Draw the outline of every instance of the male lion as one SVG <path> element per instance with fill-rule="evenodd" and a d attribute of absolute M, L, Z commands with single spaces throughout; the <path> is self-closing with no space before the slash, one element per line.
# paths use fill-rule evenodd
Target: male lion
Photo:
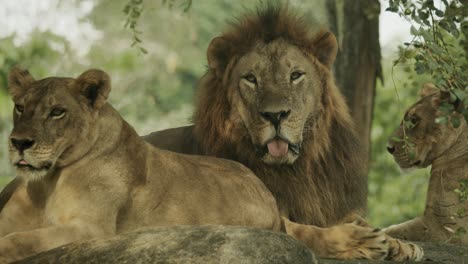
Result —
<path fill-rule="evenodd" d="M 358 141 L 345 100 L 334 83 L 331 68 L 337 53 L 337 44 L 333 33 L 322 29 L 312 32 L 312 27 L 285 7 L 271 5 L 236 21 L 222 36 L 213 39 L 208 48 L 207 55 L 209 69 L 200 81 L 194 117 L 194 125 L 152 133 L 144 139 L 156 146 L 181 153 L 214 156 L 238 161 L 250 168 L 266 185 L 276 198 L 282 216 L 294 222 L 324 227 L 355 219 L 364 214 L 366 209 L 367 189 L 366 170 L 364 166 L 367 155 Z M 423 254 L 419 247 L 389 238 L 393 249 L 389 259 L 419 259 Z M 286 221 L 286 230 L 291 234 L 296 232 L 290 221 Z"/>
<path fill-rule="evenodd" d="M 77 78 L 48 78 L 35 81 L 28 71 L 13 69 L 9 76 L 9 86 L 14 102 L 14 128 L 10 135 L 9 148 L 10 160 L 17 170 L 16 186 L 9 201 L 0 213 L 0 263 L 10 262 L 77 240 L 114 235 L 146 226 L 163 226 L 181 224 L 215 224 L 240 225 L 277 230 L 284 229 L 275 199 L 264 185 L 250 170 L 236 162 L 208 157 L 182 155 L 155 148 L 141 139 L 134 130 L 106 101 L 111 88 L 109 76 L 101 70 L 89 70 Z M 318 255 L 323 257 L 352 258 L 364 257 L 378 259 L 387 254 L 387 245 L 381 232 L 353 224 L 346 224 L 327 228 L 305 227 L 293 225 Z"/>
<path fill-rule="evenodd" d="M 439 109 L 441 104 L 447 105 L 451 104 L 457 107 L 464 107 L 460 101 L 450 102 L 450 96 L 449 92 L 443 92 L 431 85 L 426 85 L 420 93 L 422 98 L 410 107 L 404 115 L 404 119 L 390 140 L 387 148 L 401 168 L 410 168 L 415 167 L 420 168 L 432 165 L 424 215 L 403 223 L 389 227 L 384 231 L 395 237 L 419 241 L 458 241 L 459 237 L 454 236 L 454 231 L 460 228 L 468 229 L 468 201 L 463 201 L 454 190 L 459 188 L 462 181 L 468 182 L 468 127 L 463 116 L 457 116 L 462 123 L 456 128 L 451 123 L 445 124 L 437 124 L 435 120 L 443 114 Z M 468 243 L 468 236 L 466 235 L 460 238 L 463 243 Z"/>

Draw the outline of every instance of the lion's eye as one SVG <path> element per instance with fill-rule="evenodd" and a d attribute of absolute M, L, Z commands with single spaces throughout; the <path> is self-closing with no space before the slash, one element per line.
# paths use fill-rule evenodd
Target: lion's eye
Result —
<path fill-rule="evenodd" d="M 411 124 L 416 125 L 420 120 L 421 119 L 417 116 L 414 115 L 410 117 L 410 120 Z"/>
<path fill-rule="evenodd" d="M 255 84 L 257 84 L 257 80 L 255 76 L 256 75 L 250 74 L 248 74 L 243 77 L 243 78 L 249 82 Z"/>
<path fill-rule="evenodd" d="M 297 71 L 293 71 L 295 72 L 292 72 L 290 77 L 291 81 L 294 81 L 298 79 L 302 76 L 303 76 L 304 73 Z"/>
<path fill-rule="evenodd" d="M 404 124 L 407 129 L 411 129 L 415 127 L 419 122 L 421 120 L 419 116 L 414 115 L 412 115 L 407 118 L 407 120 L 406 118 Z"/>
<path fill-rule="evenodd" d="M 58 108 L 54 108 L 50 113 L 50 117 L 54 119 L 58 119 L 64 116 L 66 111 L 64 110 L 66 109 Z"/>
<path fill-rule="evenodd" d="M 16 113 L 19 115 L 21 115 L 24 111 L 24 106 L 18 105 L 16 104 L 14 108 Z"/>

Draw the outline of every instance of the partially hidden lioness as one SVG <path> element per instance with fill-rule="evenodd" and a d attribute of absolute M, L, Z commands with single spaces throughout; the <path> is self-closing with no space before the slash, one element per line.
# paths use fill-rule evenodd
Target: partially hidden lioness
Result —
<path fill-rule="evenodd" d="M 17 185 L 8 202 L 0 213 L 0 263 L 10 262 L 77 240 L 108 236 L 147 226 L 163 226 L 181 224 L 213 224 L 242 225 L 277 230 L 282 230 L 282 223 L 275 200 L 270 192 L 250 170 L 236 162 L 208 157 L 182 155 L 155 148 L 142 140 L 133 129 L 106 101 L 111 88 L 109 75 L 99 70 L 88 70 L 76 79 L 53 77 L 35 81 L 28 71 L 17 69 L 11 71 L 9 77 L 9 88 L 14 101 L 14 128 L 10 135 L 9 150 L 10 159 L 17 172 Z M 328 228 L 297 227 L 301 236 L 315 242 L 314 249 L 319 256 L 343 258 L 381 258 L 387 250 L 382 233 L 352 223 Z"/>
<path fill-rule="evenodd" d="M 423 168 L 432 165 L 424 215 L 403 223 L 389 227 L 384 231 L 394 237 L 419 241 L 461 241 L 466 244 L 468 243 L 468 235 L 460 237 L 454 236 L 455 231 L 462 228 L 468 231 L 468 201 L 462 199 L 454 190 L 459 189 L 461 181 L 468 182 L 468 126 L 463 116 L 457 116 L 461 122 L 459 127 L 454 127 L 451 122 L 444 124 L 437 124 L 435 119 L 445 114 L 439 110 L 441 104 L 451 104 L 455 107 L 464 107 L 460 101 L 450 102 L 450 96 L 449 92 L 443 92 L 431 85 L 425 85 L 420 93 L 422 97 L 405 112 L 404 119 L 389 141 L 388 150 L 401 168 Z M 414 157 L 408 153 L 414 153 Z"/>

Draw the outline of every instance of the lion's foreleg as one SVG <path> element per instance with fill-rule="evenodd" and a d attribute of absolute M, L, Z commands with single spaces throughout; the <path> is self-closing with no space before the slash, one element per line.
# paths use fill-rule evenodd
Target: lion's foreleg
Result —
<path fill-rule="evenodd" d="M 378 230 L 367 227 L 360 226 L 353 223 L 338 225 L 326 228 L 322 228 L 315 226 L 298 224 L 290 221 L 283 217 L 283 221 L 286 233 L 303 242 L 316 253 L 319 257 L 326 258 L 349 259 L 371 259 L 380 260 L 386 258 L 388 251 L 388 244 L 384 234 Z"/>

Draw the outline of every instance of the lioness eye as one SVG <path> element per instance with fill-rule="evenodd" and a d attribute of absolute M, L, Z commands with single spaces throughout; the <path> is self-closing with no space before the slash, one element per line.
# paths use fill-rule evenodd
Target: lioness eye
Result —
<path fill-rule="evenodd" d="M 53 119 L 57 119 L 63 117 L 65 113 L 65 109 L 60 108 L 57 108 L 53 109 L 50 113 L 50 117 L 55 118 Z"/>
<path fill-rule="evenodd" d="M 290 80 L 291 78 L 291 82 L 292 81 L 299 79 L 303 74 L 304 73 L 297 71 L 293 71 L 295 72 L 291 73 Z"/>
<path fill-rule="evenodd" d="M 417 116 L 414 115 L 410 117 L 410 122 L 414 125 L 416 125 L 420 120 L 421 119 Z"/>
<path fill-rule="evenodd" d="M 15 105 L 15 109 L 14 107 L 16 113 L 19 115 L 21 115 L 24 111 L 24 106 L 19 105 Z"/>
<path fill-rule="evenodd" d="M 248 74 L 243 77 L 243 78 L 247 80 L 249 82 L 255 84 L 257 83 L 257 81 L 256 77 L 252 74 Z"/>

